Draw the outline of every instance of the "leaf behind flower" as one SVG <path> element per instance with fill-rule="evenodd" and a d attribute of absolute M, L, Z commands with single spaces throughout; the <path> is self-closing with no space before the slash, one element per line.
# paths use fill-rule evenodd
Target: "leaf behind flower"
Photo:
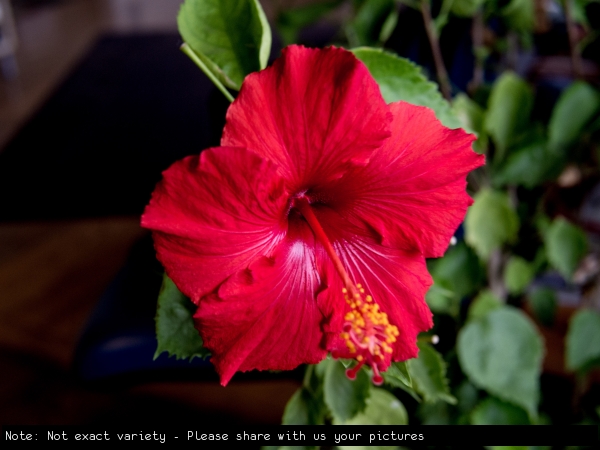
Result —
<path fill-rule="evenodd" d="M 165 273 L 163 283 L 159 294 L 157 314 L 155 320 L 158 345 L 154 356 L 155 360 L 163 352 L 168 352 L 170 356 L 175 356 L 180 359 L 199 357 L 203 358 L 210 355 L 209 351 L 203 347 L 203 341 L 194 326 L 192 318 L 194 307 L 192 303 L 177 287 Z"/>
<path fill-rule="evenodd" d="M 443 98 L 436 84 L 428 80 L 423 73 L 421 68 L 409 60 L 381 50 L 367 47 L 361 47 L 352 50 L 356 57 L 363 62 L 379 85 L 383 97 L 387 103 L 403 101 L 416 105 L 430 107 L 435 113 L 437 118 L 446 126 L 450 128 L 461 128 L 461 123 L 452 110 L 449 103 Z"/>
<path fill-rule="evenodd" d="M 426 402 L 434 403 L 441 400 L 452 404 L 456 404 L 456 398 L 451 395 L 448 385 L 448 381 L 446 377 L 446 364 L 441 355 L 430 345 L 424 342 L 418 342 L 419 351 L 418 358 L 408 360 L 407 365 L 414 385 L 417 391 L 422 394 Z"/>
<path fill-rule="evenodd" d="M 504 306 L 493 310 L 475 320 L 471 320 L 458 334 L 457 351 L 461 367 L 474 384 L 503 400 L 524 408 L 532 419 L 536 416 L 540 392 L 539 380 L 544 350 L 544 345 L 541 337 L 530 319 L 521 311 L 511 307 Z"/>
<path fill-rule="evenodd" d="M 271 31 L 265 15 L 258 0 L 186 0 L 182 6 L 178 15 L 178 28 L 183 39 L 215 77 L 228 88 L 239 90 L 242 82 L 246 75 L 266 67 L 271 47 Z"/>

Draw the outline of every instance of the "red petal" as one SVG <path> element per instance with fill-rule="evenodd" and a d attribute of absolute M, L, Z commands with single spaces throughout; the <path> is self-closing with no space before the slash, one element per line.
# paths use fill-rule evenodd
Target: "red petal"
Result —
<path fill-rule="evenodd" d="M 158 184 L 142 217 L 142 226 L 152 230 L 158 258 L 177 286 L 196 303 L 201 297 L 211 291 L 232 274 L 247 267 L 250 262 L 263 255 L 268 255 L 280 240 L 284 238 L 287 226 L 284 220 L 286 215 L 288 198 L 283 181 L 277 174 L 277 168 L 271 163 L 243 148 L 221 148 L 205 150 L 200 156 L 188 157 L 175 163 L 163 173 L 163 180 Z"/>
<path fill-rule="evenodd" d="M 349 220 L 361 220 L 377 231 L 386 246 L 404 248 L 408 253 L 419 252 L 426 257 L 441 257 L 449 245 L 450 239 L 463 219 L 472 201 L 466 192 L 466 175 L 472 170 L 484 164 L 484 157 L 473 152 L 470 146 L 475 137 L 459 129 L 448 129 L 441 124 L 430 109 L 400 102 L 390 105 L 394 118 L 392 125 L 392 137 L 374 154 L 366 168 L 357 168 L 337 182 L 326 188 L 337 203 L 332 206 L 345 213 Z"/>
<path fill-rule="evenodd" d="M 291 223 L 287 238 L 279 244 L 271 258 L 261 257 L 246 269 L 234 274 L 213 293 L 202 299 L 194 318 L 205 345 L 213 354 L 211 361 L 220 375 L 222 385 L 226 385 L 236 371 L 261 370 L 290 370 L 303 363 L 317 363 L 325 357 L 326 352 L 320 344 L 323 338 L 320 325 L 324 318 L 317 305 L 316 296 L 322 282 L 316 270 L 314 237 L 306 224 Z"/>
<path fill-rule="evenodd" d="M 272 66 L 258 73 L 250 74 L 245 80 L 238 96 L 227 111 L 227 120 L 221 143 L 225 145 L 243 146 L 276 163 L 281 169 L 293 193 L 341 176 L 349 163 L 365 164 L 373 150 L 378 149 L 389 134 L 389 125 L 391 118 L 388 107 L 381 96 L 378 86 L 366 68 L 352 53 L 339 48 L 311 49 L 298 46 L 290 46 L 283 50 L 281 58 L 277 59 Z"/>
<path fill-rule="evenodd" d="M 425 295 L 432 281 L 427 269 L 423 256 L 415 252 L 409 253 L 380 245 L 372 235 L 358 231 L 341 220 L 337 213 L 327 208 L 322 208 L 315 212 L 353 280 L 363 285 L 366 294 L 371 294 L 373 299 L 388 316 L 390 323 L 397 326 L 400 334 L 393 346 L 394 350 L 392 360 L 399 361 L 416 357 L 418 352 L 416 344 L 417 335 L 433 326 L 432 315 L 425 301 Z M 345 343 L 340 337 L 345 313 L 349 308 L 341 293 L 342 285 L 338 277 L 328 277 L 329 288 L 319 294 L 319 303 L 328 306 L 336 312 L 326 326 L 328 350 L 338 352 L 343 357 L 348 354 Z"/>

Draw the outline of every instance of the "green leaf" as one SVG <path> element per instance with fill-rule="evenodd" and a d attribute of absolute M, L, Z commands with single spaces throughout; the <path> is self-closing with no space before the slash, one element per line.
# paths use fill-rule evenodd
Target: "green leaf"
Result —
<path fill-rule="evenodd" d="M 285 10 L 279 14 L 276 20 L 278 30 L 283 40 L 285 45 L 289 45 L 298 41 L 298 35 L 301 30 L 307 26 L 315 22 L 323 16 L 339 6 L 344 0 L 329 0 L 322 2 L 314 3 Z"/>
<path fill-rule="evenodd" d="M 587 252 L 587 238 L 584 232 L 578 227 L 572 224 L 563 218 L 559 217 L 553 221 L 545 236 L 545 243 L 547 255 L 550 264 L 560 272 L 565 278 L 570 279 L 577 268 L 581 260 Z"/>
<path fill-rule="evenodd" d="M 439 282 L 434 280 L 434 284 L 429 289 L 426 294 L 426 301 L 430 309 L 437 314 L 447 314 L 453 317 L 458 317 L 460 310 L 460 297 L 448 287 L 446 287 L 444 282 Z"/>
<path fill-rule="evenodd" d="M 334 419 L 334 424 L 355 425 L 408 425 L 408 415 L 404 406 L 395 396 L 384 389 L 380 388 L 372 388 L 370 396 L 366 401 L 366 408 L 352 418 L 344 421 Z M 347 447 L 351 449 L 357 447 Z"/>
<path fill-rule="evenodd" d="M 327 366 L 324 379 L 324 399 L 333 416 L 334 420 L 341 421 L 347 421 L 366 408 L 366 399 L 370 396 L 371 382 L 367 374 L 364 370 L 359 370 L 355 380 L 348 379 L 345 374 L 346 370 L 341 363 L 336 361 Z"/>
<path fill-rule="evenodd" d="M 465 221 L 465 241 L 472 246 L 483 260 L 487 260 L 494 250 L 500 248 L 503 244 L 512 242 L 516 239 L 519 227 L 519 218 L 511 205 L 508 197 L 505 193 L 485 188 L 478 192 L 474 197 L 475 202 L 468 210 Z"/>
<path fill-rule="evenodd" d="M 518 256 L 512 255 L 505 266 L 504 277 L 504 283 L 509 293 L 516 295 L 523 293 L 532 280 L 535 274 L 533 264 Z"/>
<path fill-rule="evenodd" d="M 529 304 L 535 316 L 543 325 L 552 326 L 554 322 L 557 306 L 556 292 L 550 288 L 537 288 L 529 295 Z"/>
<path fill-rule="evenodd" d="M 463 414 L 471 412 L 477 403 L 479 397 L 478 393 L 478 389 L 471 383 L 467 380 L 464 380 L 461 384 L 456 391 L 457 405 L 458 410 Z"/>
<path fill-rule="evenodd" d="M 271 31 L 265 15 L 258 0 L 186 0 L 179 11 L 178 20 L 179 31 L 184 41 L 201 61 L 208 71 L 227 87 L 238 90 L 245 76 L 266 67 L 271 47 Z"/>
<path fill-rule="evenodd" d="M 445 402 L 441 401 L 434 403 L 428 403 L 424 402 L 418 405 L 417 414 L 423 425 L 448 425 L 452 424 L 452 415 L 451 407 Z"/>
<path fill-rule="evenodd" d="M 522 407 L 534 418 L 539 398 L 539 379 L 544 349 L 542 340 L 532 322 L 519 310 L 506 306 L 490 312 L 476 320 L 469 321 L 459 333 L 457 343 L 457 350 L 461 367 L 475 385 L 504 400 Z"/>
<path fill-rule="evenodd" d="M 406 362 L 398 362 L 390 364 L 390 367 L 381 375 L 384 377 L 385 383 L 395 388 L 399 388 L 403 390 L 411 396 L 418 402 L 421 402 L 421 399 L 413 388 L 412 380 L 408 371 Z"/>
<path fill-rule="evenodd" d="M 385 379 L 393 378 L 408 387 L 413 387 L 412 380 L 410 374 L 408 370 L 406 361 L 402 362 L 392 362 L 390 366 L 383 374 Z"/>
<path fill-rule="evenodd" d="M 525 32 L 529 32 L 533 31 L 535 20 L 534 2 L 530 0 L 511 0 L 509 4 L 501 10 L 502 15 L 504 16 L 510 28 L 516 31 Z"/>
<path fill-rule="evenodd" d="M 379 35 L 379 42 L 384 43 L 390 38 L 396 27 L 398 22 L 399 16 L 399 11 L 394 7 L 389 14 L 385 20 L 381 28 Z"/>
<path fill-rule="evenodd" d="M 570 322 L 566 340 L 566 366 L 571 370 L 584 371 L 597 364 L 600 363 L 600 313 L 587 309 L 581 309 L 575 313 Z"/>
<path fill-rule="evenodd" d="M 452 13 L 458 16 L 463 17 L 472 17 L 479 8 L 484 4 L 486 0 L 454 0 L 451 9 Z"/>
<path fill-rule="evenodd" d="M 438 119 L 446 126 L 450 128 L 457 128 L 461 126 L 460 122 L 454 115 L 448 102 L 443 98 L 438 89 L 437 85 L 427 80 L 418 66 L 406 59 L 381 50 L 369 48 L 357 48 L 352 51 L 367 67 L 379 85 L 383 97 L 387 103 L 405 101 L 412 104 L 429 107 L 434 111 Z"/>
<path fill-rule="evenodd" d="M 461 125 L 467 132 L 477 134 L 477 139 L 473 145 L 473 149 L 479 153 L 486 153 L 488 144 L 488 137 L 484 128 L 484 111 L 477 103 L 470 99 L 467 95 L 460 93 L 452 100 L 452 111 L 461 123 Z"/>
<path fill-rule="evenodd" d="M 282 424 L 287 425 L 316 425 L 324 423 L 325 413 L 324 405 L 320 402 L 305 388 L 299 388 L 293 395 L 288 402 L 285 408 L 282 420 Z"/>
<path fill-rule="evenodd" d="M 336 361 L 334 360 L 329 356 L 327 358 L 321 361 L 321 362 L 314 366 L 314 371 L 317 376 L 321 378 L 324 378 L 327 370 L 330 365 L 335 364 L 336 364 Z"/>
<path fill-rule="evenodd" d="M 346 33 L 351 47 L 376 45 L 379 41 L 380 30 L 389 16 L 395 9 L 395 5 L 394 0 L 365 0 L 358 10 L 353 20 L 349 22 L 346 28 Z"/>
<path fill-rule="evenodd" d="M 478 319 L 486 315 L 492 311 L 501 308 L 503 305 L 501 301 L 489 290 L 484 290 L 474 299 L 469 308 L 468 313 L 468 319 L 473 320 Z"/>
<path fill-rule="evenodd" d="M 565 162 L 564 155 L 550 150 L 547 143 L 542 140 L 537 140 L 511 152 L 511 153 L 503 164 L 495 170 L 493 177 L 494 184 L 500 186 L 509 184 L 512 185 L 521 185 L 529 189 L 536 187 L 546 181 L 556 177 L 562 169 Z"/>
<path fill-rule="evenodd" d="M 189 299 L 181 293 L 170 278 L 165 274 L 163 278 L 163 283 L 159 294 L 157 314 L 155 320 L 158 345 L 154 356 L 155 360 L 163 352 L 168 352 L 170 356 L 175 356 L 179 359 L 198 357 L 204 358 L 210 354 L 203 346 L 202 340 L 194 326 L 192 317 L 195 307 Z"/>
<path fill-rule="evenodd" d="M 585 127 L 600 110 L 600 93 L 588 84 L 581 81 L 575 81 L 562 93 L 553 110 L 548 127 L 548 134 L 549 146 L 553 149 L 562 150 L 567 148 L 578 141 Z"/>
<path fill-rule="evenodd" d="M 307 425 L 311 424 L 310 417 L 310 410 L 307 399 L 306 397 L 311 395 L 304 389 L 299 387 L 292 396 L 286 405 L 283 415 L 282 424 L 287 425 Z"/>
<path fill-rule="evenodd" d="M 494 158 L 496 163 L 501 162 L 507 154 L 509 148 L 514 142 L 520 132 L 527 129 L 530 115 L 533 104 L 533 92 L 525 82 L 512 72 L 506 72 L 495 81 L 491 92 L 484 124 L 485 129 L 494 140 L 496 151 Z"/>
<path fill-rule="evenodd" d="M 417 344 L 419 348 L 419 353 L 418 357 L 407 361 L 407 365 L 416 390 L 421 394 L 426 402 L 434 403 L 441 400 L 452 404 L 456 404 L 456 400 L 450 393 L 446 376 L 446 364 L 442 357 L 433 347 L 426 343 L 418 341 Z"/>
<path fill-rule="evenodd" d="M 449 249 L 443 257 L 428 263 L 429 270 L 436 284 L 440 284 L 453 292 L 460 298 L 470 295 L 478 290 L 483 284 L 485 277 L 485 272 L 476 254 L 468 246 L 461 242 Z"/>
<path fill-rule="evenodd" d="M 474 425 L 528 425 L 530 422 L 526 411 L 519 407 L 505 402 L 494 397 L 488 397 L 478 404 L 472 412 L 471 417 L 471 423 Z"/>

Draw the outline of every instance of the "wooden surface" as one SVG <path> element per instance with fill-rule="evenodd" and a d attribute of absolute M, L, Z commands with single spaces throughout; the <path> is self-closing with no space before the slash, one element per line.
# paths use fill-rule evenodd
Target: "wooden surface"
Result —
<path fill-rule="evenodd" d="M 75 345 L 93 307 L 123 263 L 132 244 L 143 234 L 137 217 L 118 217 L 78 221 L 39 223 L 0 223 L 0 424 L 42 424 L 139 423 L 143 420 L 172 422 L 193 421 L 197 423 L 234 420 L 252 423 L 279 423 L 285 404 L 298 385 L 288 381 L 250 382 L 233 382 L 226 389 L 215 383 L 155 383 L 117 390 L 98 392 L 81 385 L 71 374 L 70 367 Z M 31 7 L 22 5 L 15 12 L 19 43 L 16 56 L 20 75 L 14 79 L 0 79 L 0 150 L 52 93 L 102 33 L 109 32 L 175 31 L 180 0 L 65 0 Z M 272 0 L 263 2 L 268 15 L 273 16 Z"/>
<path fill-rule="evenodd" d="M 138 218 L 114 218 L 52 223 L 0 224 L 0 347 L 37 356 L 50 360 L 64 368 L 68 367 L 75 344 L 89 314 L 101 294 L 123 263 L 131 246 L 145 232 L 140 228 Z"/>
<path fill-rule="evenodd" d="M 127 423 L 142 420 L 189 422 L 194 416 L 208 423 L 222 420 L 250 423 L 279 423 L 286 403 L 298 385 L 290 381 L 270 381 L 234 382 L 225 389 L 217 383 L 172 382 L 140 384 L 129 388 L 110 389 L 100 392 L 86 387 L 70 373 L 73 351 L 90 313 L 100 296 L 124 262 L 131 247 L 146 232 L 139 227 L 139 217 L 91 219 L 65 222 L 0 224 L 0 424 L 64 424 Z"/>

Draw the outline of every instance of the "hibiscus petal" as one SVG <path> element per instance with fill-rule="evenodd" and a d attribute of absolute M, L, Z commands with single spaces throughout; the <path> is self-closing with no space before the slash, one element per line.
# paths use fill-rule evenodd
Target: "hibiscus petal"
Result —
<path fill-rule="evenodd" d="M 364 65 L 351 53 L 340 48 L 312 49 L 296 46 L 290 46 L 283 50 L 281 58 L 277 59 L 272 66 L 260 72 L 251 74 L 245 80 L 237 98 L 228 109 L 227 120 L 222 139 L 222 145 L 243 146 L 276 163 L 281 169 L 293 192 L 308 189 L 325 181 L 338 178 L 343 174 L 349 164 L 365 164 L 373 151 L 380 147 L 385 139 L 390 136 L 389 129 L 391 114 L 380 93 L 378 86 Z"/>
<path fill-rule="evenodd" d="M 213 354 L 211 361 L 220 375 L 222 385 L 226 385 L 236 371 L 261 370 L 290 370 L 303 363 L 317 363 L 327 355 L 321 343 L 323 336 L 321 329 L 322 315 L 317 305 L 316 297 L 321 288 L 321 280 L 316 269 L 314 237 L 308 226 L 291 222 L 287 238 L 279 244 L 271 258 L 261 257 L 251 264 L 248 269 L 237 272 L 221 285 L 217 291 L 203 298 L 200 303 L 194 318 L 205 345 Z"/>
<path fill-rule="evenodd" d="M 199 156 L 188 157 L 174 164 L 164 172 L 162 181 L 158 184 L 142 217 L 142 226 L 152 230 L 158 258 L 179 289 L 197 303 L 200 297 L 213 290 L 233 273 L 246 268 L 250 262 L 263 255 L 268 255 L 285 235 L 287 225 L 283 220 L 288 204 L 288 196 L 275 165 L 245 149 L 221 147 L 206 150 Z"/>
<path fill-rule="evenodd" d="M 423 256 L 416 252 L 409 253 L 380 245 L 375 237 L 367 230 L 360 231 L 347 223 L 334 211 L 325 207 L 314 210 L 353 281 L 361 284 L 365 289 L 365 295 L 370 294 L 373 299 L 388 316 L 390 323 L 398 327 L 400 334 L 393 346 L 392 360 L 401 361 L 416 357 L 418 352 L 416 344 L 417 335 L 433 326 L 431 311 L 425 301 L 425 295 L 432 282 Z M 319 294 L 319 304 L 328 306 L 334 314 L 325 314 L 331 318 L 325 328 L 328 350 L 337 352 L 342 357 L 349 357 L 345 343 L 340 337 L 345 313 L 349 308 L 341 294 L 342 284 L 338 277 L 328 276 L 328 288 Z M 326 269 L 323 273 L 328 274 L 331 269 Z"/>
<path fill-rule="evenodd" d="M 387 246 L 401 248 L 410 253 L 414 251 L 422 253 L 426 257 L 438 257 L 443 255 L 453 234 L 462 221 L 472 200 L 466 192 L 466 174 L 484 163 L 484 156 L 472 152 L 471 145 L 475 137 L 459 129 L 452 130 L 445 127 L 436 118 L 432 110 L 402 102 L 389 105 L 394 116 L 391 138 L 374 154 L 366 167 L 356 169 L 324 189 L 330 193 L 331 205 L 344 213 L 350 221 L 362 221 L 379 233 L 381 242 Z"/>

